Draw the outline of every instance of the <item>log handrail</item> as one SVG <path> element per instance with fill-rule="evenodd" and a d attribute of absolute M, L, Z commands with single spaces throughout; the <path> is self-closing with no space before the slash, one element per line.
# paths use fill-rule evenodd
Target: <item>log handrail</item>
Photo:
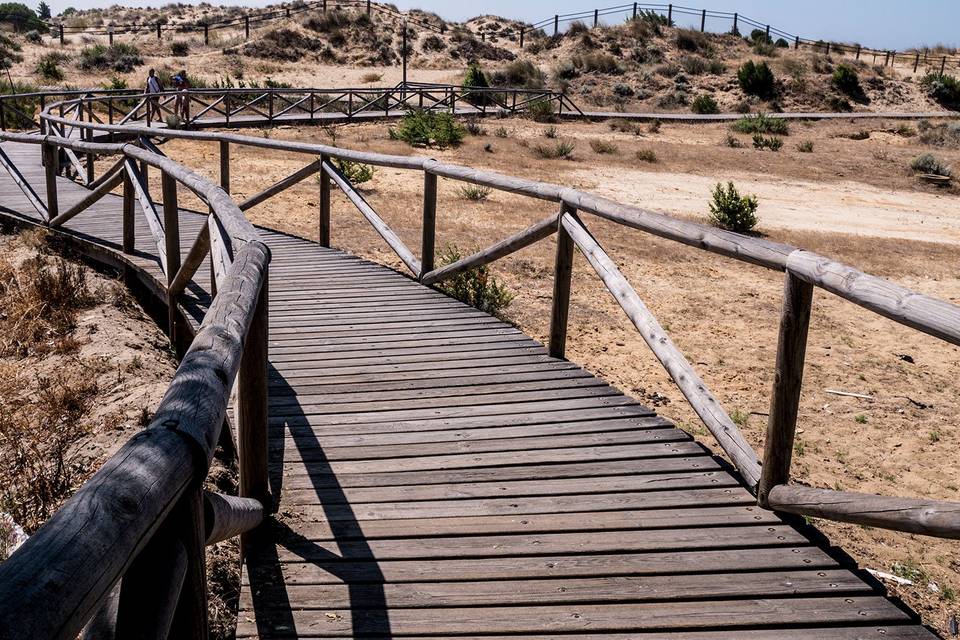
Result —
<path fill-rule="evenodd" d="M 153 423 L 104 466 L 20 551 L 0 567 L 0 628 L 13 611 L 33 610 L 56 589 L 68 594 L 63 616 L 32 621 L 36 637 L 67 637 L 88 621 L 116 584 L 168 519 L 202 512 L 204 503 L 193 482 L 207 472 L 234 377 L 240 390 L 242 449 L 265 453 L 265 398 L 254 398 L 266 379 L 266 300 L 268 251 L 228 192 L 159 153 L 132 144 L 94 142 L 96 135 L 148 140 L 152 137 L 218 142 L 221 152 L 221 182 L 228 187 L 230 144 L 304 154 L 320 159 L 321 241 L 329 246 L 329 186 L 335 183 L 419 279 L 432 285 L 467 269 L 488 264 L 558 232 L 558 244 L 550 353 L 561 358 L 564 352 L 574 248 L 586 257 L 740 473 L 764 508 L 932 535 L 960 538 L 960 504 L 877 496 L 788 485 L 810 303 L 815 289 L 822 289 L 898 322 L 953 344 L 960 344 L 960 307 L 905 288 L 796 247 L 729 232 L 623 204 L 568 187 L 418 157 L 362 152 L 327 145 L 266 139 L 230 133 L 150 127 L 129 119 L 118 125 L 102 124 L 93 117 L 75 121 L 55 114 L 73 109 L 80 117 L 98 98 L 88 91 L 68 100 L 48 105 L 40 115 L 47 131 L 74 127 L 82 130 L 84 141 L 58 136 L 3 133 L 0 140 L 44 145 L 48 198 L 46 205 L 53 212 L 59 150 L 73 162 L 77 155 L 121 155 L 124 171 L 92 182 L 106 193 L 115 180 L 125 184 L 124 250 L 132 249 L 127 212 L 136 194 L 147 217 L 159 226 L 158 251 L 161 255 L 177 218 L 173 204 L 166 206 L 163 225 L 146 189 L 146 181 L 136 164 L 161 170 L 167 203 L 176 202 L 176 184 L 188 188 L 211 207 L 207 222 L 179 269 L 164 267 L 165 281 L 159 284 L 171 298 L 171 307 L 207 254 L 211 257 L 218 293 L 189 348 Z M 785 299 L 764 466 L 734 424 L 594 237 L 580 216 L 600 219 L 785 274 Z M 437 178 L 445 178 L 558 204 L 561 211 L 454 264 L 433 268 Z M 333 164 L 338 159 L 424 173 L 423 257 L 419 260 Z M 264 460 L 259 454 L 241 461 L 241 486 L 263 505 L 267 499 Z M 105 523 L 90 524 L 90 511 L 112 491 L 136 505 L 149 501 L 149 510 L 112 514 Z M 225 114 L 238 113 L 227 102 L 255 94 L 255 103 L 273 99 L 277 90 L 197 91 L 223 101 Z M 120 470 L 131 464 L 141 465 L 151 479 L 176 475 L 176 482 L 117 486 Z M 101 527 L 124 529 L 126 538 L 113 531 L 113 557 L 84 537 L 84 525 L 108 537 Z M 349 90 L 337 100 L 376 95 L 359 110 L 394 93 L 376 89 Z M 38 579 L 31 569 L 42 554 L 64 569 Z M 259 522 L 253 503 L 237 503 L 233 523 Z M 299 172 L 253 197 L 260 203 L 294 183 Z M 80 553 L 63 545 L 64 530 L 81 537 Z M 47 223 L 55 227 L 75 212 L 71 210 Z M 183 542 L 187 555 L 199 539 L 202 535 Z M 298 97 L 310 90 L 312 115 L 314 89 L 285 92 Z M 449 108 L 454 108 L 459 90 L 449 90 Z M 544 94 L 530 90 L 523 99 L 535 100 Z M 207 510 L 213 512 L 231 502 L 223 499 Z M 237 532 L 233 524 L 221 523 L 220 531 Z M 184 397 L 197 411 L 184 414 Z M 128 94 L 111 95 L 112 100 L 133 98 Z"/>
<path fill-rule="evenodd" d="M 960 338 L 960 307 L 908 289 L 790 245 L 726 231 L 695 222 L 682 220 L 559 185 L 516 177 L 415 156 L 402 156 L 356 151 L 326 145 L 273 140 L 233 134 L 198 131 L 164 131 L 164 137 L 211 141 L 314 155 L 326 160 L 341 159 L 370 165 L 422 171 L 427 175 L 481 185 L 497 190 L 560 204 L 569 211 L 592 216 L 767 269 L 784 272 L 799 283 L 826 290 L 904 325 L 956 344 Z M 783 449 L 792 448 L 800 381 L 795 374 L 793 383 L 775 383 L 771 398 L 772 411 L 768 439 L 779 455 L 767 452 L 777 472 L 770 471 L 758 501 L 766 507 L 769 492 L 789 479 L 790 454 Z M 438 269 L 421 267 L 418 276 L 425 284 L 434 284 L 464 267 L 484 265 L 513 251 L 502 252 L 515 242 L 537 241 L 522 232 L 458 262 Z M 756 493 L 762 472 L 755 462 L 756 454 L 744 447 L 741 438 L 720 442 L 728 456 L 737 463 L 750 489 Z M 562 356 L 565 337 L 565 300 L 554 301 L 554 326 L 551 332 L 551 354 Z M 456 100 L 479 90 L 412 82 L 404 88 L 426 92 L 440 88 L 448 92 L 444 104 L 452 108 Z M 321 182 L 321 241 L 329 245 L 329 191 L 325 194 L 326 171 Z M 433 246 L 432 219 L 425 187 L 424 234 L 424 258 Z M 385 238 L 416 274 L 417 260 L 399 239 Z M 345 90 L 348 98 L 355 95 L 373 96 L 359 108 L 390 94 L 379 89 Z M 803 352 L 797 348 L 793 362 L 778 362 L 778 371 L 802 370 Z M 711 430 L 727 434 L 732 423 L 721 410 Z M 549 98 L 543 91 L 531 90 L 516 93 L 525 101 Z M 156 130 L 132 124 L 124 129 L 142 136 L 157 135 Z M 110 127 L 84 122 L 75 126 L 111 133 Z M 364 200 L 351 187 L 345 192 L 354 203 Z M 59 122 L 50 105 L 45 112 L 52 124 Z M 368 218 L 376 227 L 389 229 L 379 217 Z M 564 287 L 555 291 L 555 295 L 565 296 Z"/>
<path fill-rule="evenodd" d="M 0 133 L 0 141 L 37 145 L 43 152 L 49 210 L 56 213 L 57 159 L 60 149 L 91 156 L 121 156 L 77 205 L 40 223 L 54 230 L 123 183 L 124 187 L 124 255 L 133 253 L 132 220 L 135 188 L 148 219 L 158 223 L 157 252 L 166 251 L 163 280 L 145 274 L 154 290 L 166 297 L 171 313 L 170 337 L 184 339 L 181 362 L 149 425 L 106 462 L 18 551 L 0 565 L 0 637 L 75 638 L 95 616 L 98 633 L 120 624 L 126 632 L 140 626 L 156 637 L 200 637 L 192 630 L 206 630 L 206 590 L 202 551 L 204 544 L 239 535 L 258 525 L 269 502 L 266 488 L 266 335 L 268 250 L 237 206 L 220 187 L 164 156 L 129 143 L 100 143 L 48 135 Z M 239 437 L 249 444 L 240 452 L 241 497 L 202 495 L 199 489 L 208 472 L 236 379 Z M 209 227 L 219 230 L 221 271 L 218 292 L 191 341 L 177 298 L 206 252 Z M 177 192 L 178 185 L 188 188 L 210 205 L 209 225 L 204 226 L 181 268 L 168 270 L 179 263 Z M 160 169 L 165 197 L 162 226 L 146 190 L 146 179 L 137 165 Z M 251 478 L 251 470 L 265 477 Z"/>

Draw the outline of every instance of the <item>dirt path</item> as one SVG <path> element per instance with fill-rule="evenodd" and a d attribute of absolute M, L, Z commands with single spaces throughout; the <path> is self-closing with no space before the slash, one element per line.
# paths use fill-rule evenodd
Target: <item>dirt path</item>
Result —
<path fill-rule="evenodd" d="M 713 177 L 667 172 L 649 172 L 612 167 L 576 171 L 571 174 L 578 183 L 589 190 L 618 201 L 672 214 L 701 218 L 706 214 L 708 195 L 718 180 L 733 180 L 742 193 L 755 193 L 762 202 L 758 211 L 761 229 L 782 229 L 842 233 L 866 236 L 960 244 L 960 208 L 955 197 L 931 193 L 890 191 L 853 181 L 824 183 L 786 179 L 775 176 L 722 172 Z"/>

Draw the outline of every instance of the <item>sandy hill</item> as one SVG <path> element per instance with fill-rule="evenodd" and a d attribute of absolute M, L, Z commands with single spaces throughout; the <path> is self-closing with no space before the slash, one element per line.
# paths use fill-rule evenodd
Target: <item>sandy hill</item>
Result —
<path fill-rule="evenodd" d="M 68 43 L 61 48 L 57 39 L 17 33 L 0 54 L 13 60 L 12 76 L 26 84 L 87 86 L 105 84 L 139 86 L 149 64 L 164 73 L 186 67 L 196 78 L 194 85 L 273 82 L 279 85 L 331 86 L 348 83 L 393 83 L 398 80 L 405 21 L 407 25 L 412 80 L 460 82 L 469 64 L 480 64 L 491 83 L 563 89 L 581 106 L 615 110 L 686 111 L 711 107 L 708 95 L 721 111 L 790 110 L 934 110 L 940 108 L 921 80 L 930 69 L 886 68 L 865 56 L 861 60 L 804 49 L 796 51 L 758 35 L 704 34 L 667 25 L 662 17 L 647 14 L 623 24 L 592 29 L 576 22 L 558 36 L 528 30 L 523 51 L 519 46 L 519 22 L 492 15 L 479 16 L 463 23 L 451 23 L 432 13 L 416 10 L 402 12 L 383 4 L 369 15 L 358 9 L 321 11 L 318 4 L 292 4 L 290 17 L 256 22 L 248 40 L 241 25 L 246 8 L 174 4 L 157 9 L 120 7 L 67 12 L 53 19 L 68 26 Z M 766 64 L 773 74 L 770 90 L 745 92 L 736 72 L 747 61 Z M 143 25 L 143 31 L 115 36 L 118 46 L 103 52 L 104 29 L 109 25 Z M 197 24 L 213 24 L 207 45 Z M 157 41 L 154 27 L 158 21 L 164 23 L 163 40 Z M 285 11 L 280 6 L 253 10 L 258 14 Z M 235 21 L 233 28 L 215 28 L 222 21 Z M 837 82 L 838 68 L 848 82 Z"/>

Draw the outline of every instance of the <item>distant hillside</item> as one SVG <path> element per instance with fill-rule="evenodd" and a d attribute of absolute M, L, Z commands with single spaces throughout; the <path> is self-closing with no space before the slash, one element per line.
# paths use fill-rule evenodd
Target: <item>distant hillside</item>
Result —
<path fill-rule="evenodd" d="M 13 36 L 1 54 L 13 61 L 12 75 L 27 84 L 88 86 L 98 84 L 139 86 L 147 64 L 166 73 L 186 67 L 199 85 L 271 81 L 280 85 L 332 86 L 346 81 L 395 82 L 403 48 L 403 23 L 407 22 L 410 78 L 461 82 L 469 64 L 478 65 L 490 83 L 563 89 L 579 104 L 611 110 L 709 111 L 804 110 L 936 110 L 935 88 L 920 81 L 930 69 L 921 64 L 917 73 L 875 65 L 871 59 L 856 60 L 810 49 L 795 51 L 756 32 L 746 37 L 705 33 L 669 26 L 663 17 L 645 13 L 623 24 L 592 28 L 576 22 L 556 37 L 529 30 L 529 25 L 487 14 L 458 24 L 424 11 L 401 12 L 390 5 L 377 7 L 369 16 L 361 9 L 320 11 L 318 2 L 255 9 L 277 17 L 254 23 L 249 40 L 245 37 L 242 18 L 250 8 L 171 4 L 158 10 L 120 7 L 65 12 L 53 19 L 75 29 L 99 30 L 99 34 L 67 32 L 67 45 L 61 48 L 56 38 L 22 34 Z M 104 50 L 105 28 L 110 25 L 143 25 L 142 31 L 115 36 L 115 48 Z M 742 64 L 750 62 L 760 65 L 761 87 L 737 78 Z M 210 30 L 208 45 L 196 24 L 234 22 L 234 26 Z M 161 41 L 156 40 L 155 24 L 165 24 Z M 522 52 L 518 36 L 521 26 L 527 30 Z M 942 92 L 936 94 L 941 103 L 951 103 Z M 346 68 L 339 75 L 331 67 Z"/>

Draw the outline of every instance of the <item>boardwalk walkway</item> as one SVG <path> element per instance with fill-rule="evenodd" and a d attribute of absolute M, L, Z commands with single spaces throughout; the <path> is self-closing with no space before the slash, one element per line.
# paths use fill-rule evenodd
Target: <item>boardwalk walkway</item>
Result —
<path fill-rule="evenodd" d="M 240 603 L 239 638 L 409 637 L 644 638 L 699 639 L 915 639 L 935 637 L 808 529 L 760 509 L 727 466 L 671 423 L 572 363 L 550 358 L 543 347 L 510 326 L 448 298 L 380 265 L 297 238 L 263 229 L 263 238 L 273 252 L 270 289 L 270 433 L 272 490 L 279 499 L 278 513 L 249 551 Z M 74 234 L 111 251 L 120 247 L 121 198 L 109 196 L 67 224 Z M 44 184 L 36 146 L 2 145 L 38 189 Z M 36 219 L 36 213 L 5 173 L 0 175 L 1 209 Z M 143 217 L 138 215 L 138 267 L 159 273 Z M 208 273 L 203 268 L 191 289 L 190 313 L 199 319 L 207 303 Z M 183 211 L 182 236 L 185 251 L 202 218 Z M 84 189 L 64 179 L 60 186 L 64 207 L 80 199 Z"/>

